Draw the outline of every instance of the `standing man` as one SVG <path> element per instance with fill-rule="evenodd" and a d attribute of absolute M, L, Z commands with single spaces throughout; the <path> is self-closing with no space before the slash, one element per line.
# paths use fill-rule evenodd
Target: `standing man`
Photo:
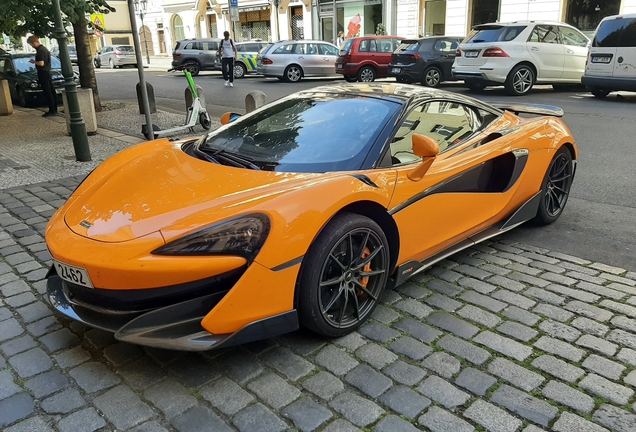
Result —
<path fill-rule="evenodd" d="M 237 51 L 232 40 L 229 37 L 230 35 L 228 31 L 224 31 L 224 39 L 221 40 L 219 48 L 219 54 L 222 59 L 222 70 L 223 76 L 225 80 L 225 86 L 233 87 L 234 75 L 234 61 L 237 56 Z"/>
<path fill-rule="evenodd" d="M 52 79 L 50 74 L 51 64 L 51 55 L 48 49 L 39 42 L 39 37 L 32 35 L 27 39 L 27 43 L 33 47 L 36 51 L 35 59 L 30 60 L 30 62 L 35 64 L 37 72 L 38 81 L 49 106 L 49 111 L 43 114 L 43 117 L 45 117 L 57 114 L 57 95 L 54 89 Z"/>

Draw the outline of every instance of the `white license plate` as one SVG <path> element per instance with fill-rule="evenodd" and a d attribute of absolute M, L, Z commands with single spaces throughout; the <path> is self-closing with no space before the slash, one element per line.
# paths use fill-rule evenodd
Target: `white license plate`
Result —
<path fill-rule="evenodd" d="M 81 268 L 68 265 L 54 260 L 55 269 L 59 277 L 68 282 L 74 284 L 79 285 L 90 288 L 94 288 L 86 270 Z"/>
<path fill-rule="evenodd" d="M 592 57 L 592 63 L 606 63 L 604 64 L 610 63 L 611 59 L 611 57 Z"/>
<path fill-rule="evenodd" d="M 336 64 L 336 69 L 342 69 L 343 67 L 343 65 L 341 64 Z"/>
<path fill-rule="evenodd" d="M 474 58 L 478 57 L 479 53 L 478 51 L 466 51 L 465 53 L 465 57 L 468 58 Z"/>
<path fill-rule="evenodd" d="M 401 73 L 401 68 L 392 68 L 391 71 L 391 73 L 395 73 L 397 74 Z"/>

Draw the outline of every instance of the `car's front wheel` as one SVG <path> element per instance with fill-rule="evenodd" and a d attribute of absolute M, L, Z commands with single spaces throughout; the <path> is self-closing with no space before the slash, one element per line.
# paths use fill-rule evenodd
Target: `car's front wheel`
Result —
<path fill-rule="evenodd" d="M 505 85 L 506 90 L 509 95 L 518 96 L 527 94 L 533 87 L 535 79 L 535 75 L 533 69 L 529 66 L 525 64 L 515 66 L 508 76 Z"/>
<path fill-rule="evenodd" d="M 574 175 L 574 167 L 571 153 L 567 148 L 561 147 L 554 156 L 548 168 L 542 184 L 541 195 L 541 199 L 536 217 L 535 216 L 534 221 L 540 224 L 549 224 L 557 220 L 562 213 L 567 202 Z"/>
<path fill-rule="evenodd" d="M 93 61 L 95 68 L 99 68 L 101 67 L 101 63 L 96 59 L 93 60 Z"/>
<path fill-rule="evenodd" d="M 241 64 L 240 62 L 235 64 L 234 69 L 234 77 L 238 79 L 242 78 L 246 75 L 247 71 L 247 70 L 246 66 L 242 63 Z"/>
<path fill-rule="evenodd" d="M 291 82 L 296 82 L 300 81 L 303 75 L 303 71 L 302 70 L 299 66 L 295 65 L 290 65 L 285 69 L 284 73 L 284 77 L 286 81 Z"/>
<path fill-rule="evenodd" d="M 465 81 L 465 86 L 470 90 L 475 92 L 484 90 L 486 88 L 486 84 L 476 81 Z"/>
<path fill-rule="evenodd" d="M 379 225 L 371 219 L 361 215 L 349 213 L 336 215 L 318 237 L 303 260 L 297 294 L 297 300 L 300 322 L 303 326 L 323 336 L 338 337 L 350 333 L 364 323 L 374 310 L 386 285 L 390 269 L 390 257 L 387 239 Z"/>
<path fill-rule="evenodd" d="M 604 98 L 608 96 L 610 92 L 610 91 L 602 89 L 597 88 L 593 88 L 589 91 L 597 98 Z"/>
<path fill-rule="evenodd" d="M 30 103 L 24 90 L 20 88 L 18 91 L 18 95 L 19 103 L 22 107 L 29 107 L 30 105 Z"/>
<path fill-rule="evenodd" d="M 438 87 L 442 80 L 442 72 L 438 67 L 432 66 L 426 69 L 423 74 L 422 81 L 422 85 L 430 87 Z"/>

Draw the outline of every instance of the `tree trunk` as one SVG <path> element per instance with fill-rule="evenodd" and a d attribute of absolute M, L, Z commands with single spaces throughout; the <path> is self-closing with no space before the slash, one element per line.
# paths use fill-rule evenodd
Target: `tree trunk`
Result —
<path fill-rule="evenodd" d="M 76 13 L 79 17 L 76 22 L 72 22 L 73 25 L 78 61 L 80 84 L 82 88 L 91 88 L 93 92 L 95 111 L 99 113 L 102 109 L 94 70 L 93 65 L 86 19 L 83 11 L 78 9 Z"/>

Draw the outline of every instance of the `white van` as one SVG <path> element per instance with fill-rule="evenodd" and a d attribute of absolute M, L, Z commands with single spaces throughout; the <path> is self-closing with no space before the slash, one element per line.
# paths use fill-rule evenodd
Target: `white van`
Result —
<path fill-rule="evenodd" d="M 589 52 L 585 72 L 581 80 L 582 84 L 586 85 L 594 96 L 601 98 L 606 96 L 612 91 L 636 91 L 636 14 L 627 14 L 606 17 L 602 20 L 596 30 Z"/>

